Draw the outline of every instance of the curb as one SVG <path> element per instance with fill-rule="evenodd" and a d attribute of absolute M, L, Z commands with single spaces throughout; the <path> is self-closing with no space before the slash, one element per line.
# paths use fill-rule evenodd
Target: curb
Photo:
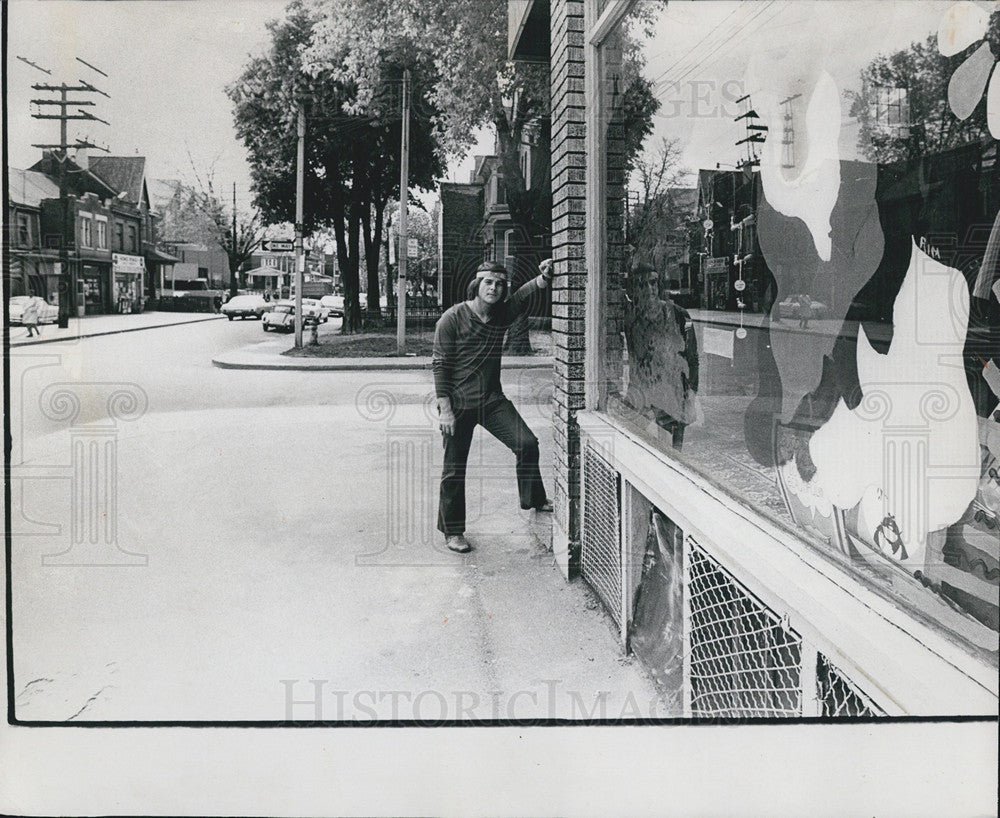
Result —
<path fill-rule="evenodd" d="M 390 360 L 382 358 L 355 358 L 331 359 L 312 365 L 300 364 L 291 359 L 289 363 L 270 361 L 252 361 L 227 359 L 221 356 L 212 360 L 213 365 L 222 369 L 243 370 L 253 370 L 322 371 L 380 371 L 431 370 L 432 366 L 429 359 L 418 359 L 411 362 Z M 540 357 L 536 359 L 510 359 L 503 362 L 502 369 L 551 369 L 554 365 L 554 357 Z"/>
<path fill-rule="evenodd" d="M 139 327 L 133 327 L 95 332 L 62 337 L 46 338 L 41 340 L 23 341 L 14 343 L 8 341 L 9 348 L 64 342 L 70 342 L 84 338 L 105 336 L 161 328 L 180 326 L 196 323 L 201 323 L 220 319 L 225 316 L 218 315 L 207 318 L 194 319 L 163 324 L 156 324 Z"/>

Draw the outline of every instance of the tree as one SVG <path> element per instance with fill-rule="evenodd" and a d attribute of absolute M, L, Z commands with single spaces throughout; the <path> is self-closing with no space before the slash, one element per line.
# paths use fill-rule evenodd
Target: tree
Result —
<path fill-rule="evenodd" d="M 301 103 L 306 112 L 305 232 L 330 227 L 335 237 L 338 261 L 345 290 L 345 315 L 342 332 L 356 332 L 362 324 L 359 302 L 361 262 L 364 258 L 369 291 L 378 292 L 378 251 L 384 229 L 385 206 L 399 187 L 400 136 L 399 90 L 402 68 L 409 58 L 404 52 L 382 53 L 379 65 L 385 79 L 377 93 L 360 105 L 356 84 L 332 71 L 304 63 L 303 54 L 312 46 L 318 15 L 314 8 L 296 0 L 287 7 L 285 19 L 269 24 L 272 43 L 268 54 L 251 60 L 227 91 L 233 103 L 237 134 L 247 147 L 257 206 L 270 221 L 291 221 L 295 214 L 296 110 Z M 429 188 L 443 167 L 431 139 L 429 118 L 411 122 L 411 177 L 416 187 Z M 352 61 L 357 42 L 324 40 L 339 61 Z M 433 65 L 418 60 L 418 74 L 433 73 Z M 418 91 L 413 95 L 420 110 L 431 110 Z M 369 306 L 378 309 L 378 298 Z"/>
<path fill-rule="evenodd" d="M 238 273 L 260 245 L 264 232 L 260 214 L 255 211 L 248 215 L 237 213 L 235 219 L 215 192 L 214 174 L 210 172 L 204 179 L 193 167 L 196 185 L 191 185 L 178 181 L 172 182 L 173 194 L 163 210 L 163 216 L 157 228 L 157 241 L 188 242 L 219 246 L 227 255 L 230 274 L 230 294 L 235 295 L 239 286 Z"/>
<path fill-rule="evenodd" d="M 936 32 L 922 42 L 888 55 L 878 55 L 861 73 L 861 91 L 846 93 L 851 102 L 850 114 L 859 120 L 858 147 L 867 160 L 885 163 L 917 158 L 989 136 L 985 104 L 980 103 L 968 119 L 961 121 L 949 110 L 948 87 L 952 75 L 968 56 L 981 45 L 977 42 L 950 58 L 940 54 Z M 986 39 L 994 54 L 1000 54 L 1000 10 L 992 14 Z"/>
<path fill-rule="evenodd" d="M 438 250 L 437 223 L 437 209 L 429 214 L 422 202 L 416 201 L 408 210 L 408 238 L 417 240 L 419 249 L 418 259 L 409 259 L 407 275 L 410 295 L 420 294 L 425 295 L 430 291 L 435 291 L 437 286 Z M 387 224 L 392 225 L 386 230 L 389 240 L 398 245 L 398 224 L 399 210 L 398 203 L 392 204 L 387 215 Z"/>
<path fill-rule="evenodd" d="M 304 57 L 314 70 L 328 72 L 357 88 L 356 110 L 364 110 L 377 95 L 383 79 L 382 62 L 384 53 L 427 54 L 437 70 L 427 85 L 427 99 L 436 111 L 430 118 L 440 148 L 451 154 L 462 154 L 472 143 L 475 130 L 488 122 L 495 129 L 498 158 L 509 212 L 518 240 L 515 246 L 515 283 L 535 274 L 540 250 L 536 238 L 551 234 L 549 66 L 507 60 L 507 0 L 325 0 L 312 45 Z M 650 85 L 637 80 L 626 87 L 634 94 L 629 109 L 647 113 L 657 102 L 648 100 Z M 542 181 L 528 188 L 521 162 L 523 147 L 529 140 L 537 140 L 532 155 L 531 179 Z M 346 58 L 341 44 L 347 42 L 355 44 Z M 527 339 L 527 326 L 524 322 L 521 337 Z M 648 13 L 638 21 L 643 25 L 650 18 Z"/>
<path fill-rule="evenodd" d="M 204 213 L 197 201 L 197 190 L 178 180 L 170 180 L 166 182 L 170 189 L 170 199 L 158 206 L 160 218 L 154 222 L 155 235 L 154 239 L 155 243 L 168 242 L 175 243 L 184 242 L 207 245 L 215 245 L 217 235 L 214 223 Z"/>
<path fill-rule="evenodd" d="M 672 250 L 670 246 L 683 234 L 686 239 L 691 208 L 685 197 L 689 192 L 682 187 L 682 180 L 690 174 L 680 166 L 681 140 L 663 137 L 655 147 L 632 159 L 632 171 L 630 177 L 633 192 L 637 197 L 628 209 L 626 243 L 633 247 L 636 254 L 658 267 Z"/>
<path fill-rule="evenodd" d="M 462 154 L 472 143 L 474 131 L 485 122 L 494 125 L 498 156 L 509 212 L 518 238 L 515 247 L 515 281 L 533 275 L 538 268 L 536 238 L 551 233 L 551 198 L 549 182 L 548 67 L 507 61 L 507 0 L 343 0 L 323 3 L 324 15 L 307 58 L 316 69 L 326 70 L 357 87 L 357 106 L 362 110 L 375 98 L 384 78 L 382 66 L 385 52 L 396 53 L 415 59 L 420 55 L 436 67 L 435 75 L 424 77 L 427 101 L 434 109 L 414 109 L 415 119 L 428 119 L 442 153 Z M 521 165 L 522 147 L 530 137 L 539 143 L 532 153 L 531 179 L 543 181 L 528 188 Z M 348 58 L 343 60 L 340 42 L 358 43 Z"/>

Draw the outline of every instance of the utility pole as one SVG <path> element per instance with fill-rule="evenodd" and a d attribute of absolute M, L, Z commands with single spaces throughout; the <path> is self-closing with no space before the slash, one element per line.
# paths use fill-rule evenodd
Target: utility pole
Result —
<path fill-rule="evenodd" d="M 88 100 L 69 100 L 69 93 L 98 93 L 110 98 L 107 94 L 81 79 L 79 85 L 71 86 L 63 82 L 58 85 L 42 84 L 32 84 L 32 90 L 59 93 L 59 99 L 37 99 L 30 101 L 37 106 L 53 105 L 59 107 L 59 114 L 34 113 L 31 118 L 60 120 L 60 142 L 56 144 L 34 144 L 33 147 L 60 151 L 55 156 L 59 164 L 59 189 L 61 213 L 61 235 L 59 245 L 59 303 L 58 326 L 63 329 L 68 327 L 72 301 L 75 306 L 75 294 L 73 290 L 73 278 L 70 268 L 70 247 L 75 247 L 75 227 L 72 222 L 68 198 L 67 164 L 69 147 L 67 121 L 72 120 L 85 120 L 109 124 L 79 106 L 93 106 L 95 102 Z M 107 152 L 107 148 L 92 143 L 88 140 L 76 139 L 72 146 L 78 148 L 95 148 Z M 77 113 L 73 114 L 67 112 L 68 106 L 78 106 Z"/>
<path fill-rule="evenodd" d="M 233 259 L 235 262 L 236 254 L 237 230 L 237 212 L 236 189 L 236 183 L 234 180 L 233 185 L 232 228 L 232 245 Z M 230 292 L 233 293 L 238 289 L 237 270 L 237 265 L 231 263 L 231 273 Z"/>
<path fill-rule="evenodd" d="M 297 130 L 296 200 L 295 237 L 295 308 L 294 322 L 295 348 L 302 348 L 302 297 L 304 264 L 303 247 L 304 219 L 304 151 L 305 125 L 305 113 L 303 105 L 300 101 L 298 109 Z"/>
<path fill-rule="evenodd" d="M 403 73 L 402 101 L 401 150 L 400 211 L 399 220 L 399 246 L 397 254 L 398 275 L 397 298 L 397 355 L 401 356 L 405 354 L 406 305 L 407 287 L 407 251 L 408 175 L 409 151 L 410 69 L 405 69 Z"/>

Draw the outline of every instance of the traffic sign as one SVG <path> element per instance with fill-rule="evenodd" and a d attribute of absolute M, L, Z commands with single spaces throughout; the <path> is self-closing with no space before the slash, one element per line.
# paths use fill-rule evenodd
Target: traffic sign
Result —
<path fill-rule="evenodd" d="M 408 238 L 407 245 L 407 258 L 417 258 L 419 254 L 419 244 L 417 238 Z"/>
<path fill-rule="evenodd" d="M 294 249 L 294 241 L 285 239 L 264 239 L 262 242 L 262 249 L 266 252 L 292 252 Z"/>

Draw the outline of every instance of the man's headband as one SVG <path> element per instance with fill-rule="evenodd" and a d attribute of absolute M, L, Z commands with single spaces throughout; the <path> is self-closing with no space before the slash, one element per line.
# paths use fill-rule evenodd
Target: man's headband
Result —
<path fill-rule="evenodd" d="M 486 277 L 489 277 L 501 279 L 506 283 L 508 280 L 508 275 L 506 271 L 490 269 L 486 269 L 477 271 L 476 276 L 477 279 L 482 279 Z"/>

